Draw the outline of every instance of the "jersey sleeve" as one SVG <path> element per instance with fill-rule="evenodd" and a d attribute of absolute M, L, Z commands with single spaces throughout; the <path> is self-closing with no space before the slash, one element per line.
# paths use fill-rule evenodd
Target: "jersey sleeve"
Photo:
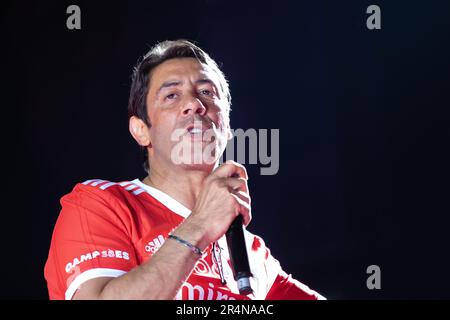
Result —
<path fill-rule="evenodd" d="M 271 288 L 266 297 L 266 300 L 325 300 L 325 298 L 321 295 L 307 286 L 295 279 L 289 274 L 288 274 L 282 270 L 280 270 Z"/>
<path fill-rule="evenodd" d="M 45 268 L 45 277 L 47 281 L 50 299 L 71 299 L 81 284 L 88 280 L 99 277 L 117 277 L 127 272 L 137 265 L 136 256 L 130 237 L 130 228 L 125 210 L 112 196 L 108 196 L 107 192 L 94 187 L 78 184 L 73 191 L 61 199 L 62 208 L 54 229 L 48 258 Z"/>
<path fill-rule="evenodd" d="M 264 260 L 264 271 L 267 281 L 267 286 L 265 300 L 320 300 L 325 298 L 321 295 L 307 286 L 292 277 L 292 275 L 286 273 L 282 268 L 278 260 L 273 257 L 269 248 L 265 244 L 262 238 L 249 233 L 253 239 L 250 242 L 252 246 L 248 249 L 254 252 Z"/>

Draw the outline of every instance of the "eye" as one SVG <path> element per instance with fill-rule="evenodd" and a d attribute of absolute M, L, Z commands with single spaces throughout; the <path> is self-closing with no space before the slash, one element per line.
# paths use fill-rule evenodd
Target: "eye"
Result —
<path fill-rule="evenodd" d="M 167 100 L 174 100 L 177 96 L 177 94 L 176 93 L 172 93 L 168 95 L 164 98 Z"/>
<path fill-rule="evenodd" d="M 201 95 L 212 96 L 213 94 L 213 93 L 211 90 L 207 89 L 201 89 L 200 92 Z"/>

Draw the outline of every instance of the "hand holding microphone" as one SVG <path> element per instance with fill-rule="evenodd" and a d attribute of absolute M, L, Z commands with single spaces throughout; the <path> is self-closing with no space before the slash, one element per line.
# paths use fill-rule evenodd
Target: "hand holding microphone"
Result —
<path fill-rule="evenodd" d="M 244 236 L 243 225 L 248 225 L 251 219 L 250 198 L 248 191 L 247 181 L 248 177 L 244 166 L 233 161 L 228 161 L 213 172 L 205 181 L 202 189 L 198 196 L 196 205 L 188 219 L 190 223 L 205 231 L 203 236 L 198 245 L 202 250 L 211 243 L 217 240 L 225 234 L 227 239 L 234 277 L 237 282 L 240 293 L 245 295 L 252 292 L 249 280 L 251 276 Z"/>

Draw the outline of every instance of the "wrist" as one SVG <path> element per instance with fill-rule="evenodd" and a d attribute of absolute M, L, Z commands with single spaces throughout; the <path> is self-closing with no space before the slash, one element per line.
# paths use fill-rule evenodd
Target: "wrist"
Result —
<path fill-rule="evenodd" d="M 208 247 L 211 241 L 207 240 L 205 229 L 206 228 L 202 227 L 203 224 L 189 217 L 179 226 L 171 233 L 187 241 L 196 247 L 203 251 Z"/>
<path fill-rule="evenodd" d="M 204 256 L 203 255 L 203 251 L 196 246 L 187 241 L 182 238 L 171 233 L 172 234 L 169 234 L 168 238 L 173 240 L 188 248 L 200 257 Z"/>

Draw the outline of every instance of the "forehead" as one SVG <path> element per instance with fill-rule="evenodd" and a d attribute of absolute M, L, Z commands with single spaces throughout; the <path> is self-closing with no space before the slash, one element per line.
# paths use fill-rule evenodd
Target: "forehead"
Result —
<path fill-rule="evenodd" d="M 210 79 L 219 89 L 219 79 L 217 74 L 207 65 L 200 62 L 194 58 L 173 58 L 175 59 L 170 59 L 162 63 L 152 70 L 150 80 L 150 91 L 155 90 L 159 87 L 159 85 L 166 81 L 173 80 L 188 80 L 195 81 L 199 79 Z"/>

